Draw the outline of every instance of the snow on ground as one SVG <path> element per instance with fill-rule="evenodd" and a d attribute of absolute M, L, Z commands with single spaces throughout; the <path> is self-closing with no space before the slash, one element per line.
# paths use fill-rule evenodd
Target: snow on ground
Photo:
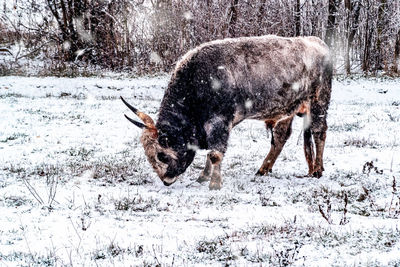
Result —
<path fill-rule="evenodd" d="M 126 79 L 108 78 L 51 78 L 0 77 L 0 266 L 53 266 L 76 265 L 80 266 L 205 265 L 287 265 L 328 266 L 361 265 L 376 266 L 400 264 L 400 139 L 400 80 L 384 79 L 335 80 L 329 115 L 329 128 L 326 146 L 324 176 L 319 179 L 303 177 L 307 172 L 302 143 L 302 119 L 295 118 L 292 134 L 269 177 L 254 177 L 270 147 L 270 137 L 261 121 L 245 121 L 233 130 L 223 166 L 224 185 L 220 191 L 209 191 L 208 186 L 195 182 L 203 167 L 206 151 L 199 151 L 193 163 L 174 185 L 166 188 L 148 165 L 139 141 L 140 131 L 126 120 L 122 115 L 129 112 L 119 99 L 120 94 L 135 106 L 155 117 L 161 99 L 168 82 L 168 77 Z"/>

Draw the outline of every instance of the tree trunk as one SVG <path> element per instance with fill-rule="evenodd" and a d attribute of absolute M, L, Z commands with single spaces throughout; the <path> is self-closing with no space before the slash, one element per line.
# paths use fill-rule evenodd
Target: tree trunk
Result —
<path fill-rule="evenodd" d="M 332 48 L 334 44 L 335 34 L 334 34 L 336 18 L 337 9 L 337 5 L 336 0 L 329 0 L 328 11 L 328 20 L 326 29 L 325 40 L 328 46 Z"/>
<path fill-rule="evenodd" d="M 300 0 L 296 0 L 295 11 L 295 17 L 294 15 L 295 23 L 295 36 L 300 36 L 301 34 L 301 17 L 300 4 Z"/>
<path fill-rule="evenodd" d="M 263 29 L 262 24 L 263 20 L 265 13 L 264 15 L 265 10 L 266 0 L 261 0 L 259 9 L 258 14 L 258 19 L 257 17 L 258 24 L 258 35 L 262 35 L 263 33 Z"/>
<path fill-rule="evenodd" d="M 351 73 L 350 54 L 351 47 L 353 43 L 355 35 L 357 31 L 359 24 L 360 7 L 360 3 L 358 1 L 351 3 L 351 0 L 346 0 L 345 3 L 347 9 L 348 7 L 349 13 L 349 20 L 348 25 L 349 33 L 347 41 L 345 64 L 346 73 L 349 74 Z"/>
<path fill-rule="evenodd" d="M 312 27 L 311 31 L 311 35 L 316 36 L 318 35 L 318 21 L 319 19 L 317 9 L 318 1 L 314 0 L 311 1 L 311 6 L 313 11 L 311 19 L 311 27 Z"/>
<path fill-rule="evenodd" d="M 231 6 L 229 10 L 228 15 L 229 20 L 228 27 L 229 36 L 232 37 L 237 37 L 237 30 L 236 26 L 238 18 L 238 1 L 240 0 L 233 0 Z"/>
<path fill-rule="evenodd" d="M 375 70 L 382 70 L 383 68 L 383 59 L 382 38 L 382 34 L 385 23 L 384 14 L 386 6 L 386 0 L 380 0 L 378 12 L 377 31 L 376 47 L 375 64 Z"/>
<path fill-rule="evenodd" d="M 371 64 L 371 56 L 370 54 L 371 50 L 370 50 L 372 43 L 372 38 L 373 28 L 370 28 L 368 21 L 368 19 L 367 19 L 365 31 L 365 35 L 364 50 L 362 68 L 364 73 L 366 73 L 370 70 Z"/>
<path fill-rule="evenodd" d="M 370 69 L 370 51 L 372 40 L 372 38 L 373 28 L 370 28 L 370 23 L 369 23 L 371 19 L 370 12 L 371 14 L 371 5 L 369 0 L 366 0 L 365 6 L 366 10 L 366 19 L 364 33 L 365 34 L 364 39 L 364 43 L 362 64 L 362 68 L 363 72 L 367 74 L 367 73 Z"/>
<path fill-rule="evenodd" d="M 399 74 L 400 72 L 400 28 L 397 33 L 395 46 L 394 57 L 394 67 L 393 69 L 395 73 Z"/>

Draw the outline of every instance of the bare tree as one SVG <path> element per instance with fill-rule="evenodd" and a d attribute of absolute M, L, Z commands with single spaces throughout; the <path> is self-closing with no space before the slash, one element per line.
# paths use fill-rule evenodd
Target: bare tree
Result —
<path fill-rule="evenodd" d="M 400 68 L 400 28 L 397 33 L 396 38 L 394 54 L 393 69 L 395 73 L 399 74 Z"/>
<path fill-rule="evenodd" d="M 400 40 L 400 4 L 398 0 L 304 0 L 256 0 L 252 1 L 224 0 L 41 0 L 14 1 L 15 7 L 4 0 L 0 16 L 0 47 L 13 53 L 15 59 L 41 54 L 55 62 L 68 62 L 93 64 L 112 69 L 131 69 L 139 73 L 171 70 L 178 58 L 190 49 L 202 43 L 220 38 L 270 34 L 285 36 L 313 35 L 324 39 L 334 52 L 339 71 L 347 73 L 362 71 L 366 73 L 373 73 L 378 70 L 392 71 L 399 74 Z"/>
<path fill-rule="evenodd" d="M 338 7 L 337 6 L 337 0 L 329 0 L 328 9 L 328 19 L 326 29 L 325 37 L 325 41 L 328 45 L 329 47 L 333 47 L 334 43 L 335 35 L 335 31 L 336 15 Z"/>
<path fill-rule="evenodd" d="M 300 36 L 301 34 L 301 13 L 300 0 L 296 0 L 295 11 L 295 29 L 296 27 L 295 34 L 296 36 Z"/>
<path fill-rule="evenodd" d="M 349 74 L 351 73 L 351 69 L 350 54 L 351 50 L 354 40 L 359 24 L 359 20 L 361 5 L 360 1 L 356 0 L 357 1 L 351 0 L 345 0 L 345 6 L 348 11 L 347 26 L 348 33 L 346 50 L 345 59 L 345 65 L 346 73 Z"/>
<path fill-rule="evenodd" d="M 59 27 L 61 36 L 58 40 L 64 44 L 66 58 L 68 60 L 74 60 L 76 51 L 82 46 L 82 42 L 78 37 L 78 33 L 76 28 L 74 24 L 74 18 L 82 17 L 83 14 L 86 9 L 85 1 L 61 0 L 46 0 L 47 5 L 54 17 Z"/>
<path fill-rule="evenodd" d="M 232 0 L 232 2 L 228 12 L 228 22 L 227 26 L 228 28 L 229 36 L 233 37 L 237 37 L 238 36 L 237 31 L 238 12 L 238 1 L 240 0 Z"/>
<path fill-rule="evenodd" d="M 263 27 L 262 27 L 265 14 L 266 4 L 266 0 L 261 0 L 259 6 L 257 17 L 257 25 L 259 26 L 258 28 L 257 35 L 262 35 L 263 31 Z"/>
<path fill-rule="evenodd" d="M 386 8 L 386 1 L 388 0 L 379 0 L 378 16 L 377 25 L 376 49 L 375 58 L 375 70 L 382 70 L 383 68 L 383 49 L 382 44 L 383 40 L 383 34 L 384 28 L 386 24 L 385 12 Z"/>
<path fill-rule="evenodd" d="M 366 15 L 364 30 L 363 51 L 362 68 L 363 72 L 367 73 L 369 71 L 371 64 L 371 59 L 370 54 L 372 42 L 373 28 L 372 24 L 371 26 L 372 20 L 372 4 L 369 0 L 365 0 L 364 4 Z"/>

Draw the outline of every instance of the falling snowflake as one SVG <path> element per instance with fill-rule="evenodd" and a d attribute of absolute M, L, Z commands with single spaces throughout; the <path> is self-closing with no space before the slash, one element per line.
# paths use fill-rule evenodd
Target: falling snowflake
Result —
<path fill-rule="evenodd" d="M 298 82 L 294 82 L 296 83 L 293 83 L 291 87 L 292 89 L 293 90 L 297 92 L 299 91 L 300 87 L 300 83 Z"/>
<path fill-rule="evenodd" d="M 62 46 L 64 51 L 66 51 L 70 50 L 71 46 L 71 42 L 69 41 L 65 41 Z"/>
<path fill-rule="evenodd" d="M 219 90 L 220 89 L 222 84 L 221 83 L 218 79 L 212 78 L 211 79 L 211 85 L 212 89 L 217 90 Z"/>
<path fill-rule="evenodd" d="M 153 52 L 150 53 L 150 62 L 152 63 L 159 64 L 161 62 L 161 58 L 157 53 L 153 51 Z"/>
<path fill-rule="evenodd" d="M 218 69 L 221 70 L 225 69 L 225 66 L 218 66 Z"/>
<path fill-rule="evenodd" d="M 186 11 L 188 12 L 184 12 L 183 17 L 187 20 L 192 20 L 193 18 L 193 13 L 190 11 Z"/>
<path fill-rule="evenodd" d="M 245 103 L 246 110 L 247 109 L 249 109 L 253 106 L 253 102 L 251 100 L 247 100 Z"/>
<path fill-rule="evenodd" d="M 74 21 L 74 23 L 76 26 L 77 31 L 80 38 L 82 40 L 86 42 L 89 42 L 93 40 L 93 39 L 89 31 L 85 29 L 83 21 L 83 18 L 75 18 Z"/>

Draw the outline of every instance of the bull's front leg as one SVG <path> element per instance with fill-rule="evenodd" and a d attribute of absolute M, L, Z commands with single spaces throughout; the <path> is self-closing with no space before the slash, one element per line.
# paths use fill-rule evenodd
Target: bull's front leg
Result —
<path fill-rule="evenodd" d="M 217 190 L 221 189 L 222 185 L 221 166 L 222 159 L 224 154 L 220 152 L 216 151 L 211 151 L 210 153 L 209 151 L 207 158 L 209 158 L 211 162 L 212 166 L 211 181 L 210 179 L 209 189 L 212 190 Z"/>
<path fill-rule="evenodd" d="M 215 116 L 208 121 L 204 126 L 205 131 L 207 135 L 206 140 L 207 140 L 208 148 L 212 151 L 208 152 L 206 166 L 199 180 L 204 180 L 208 176 L 210 180 L 209 189 L 212 190 L 218 190 L 222 187 L 221 168 L 221 163 L 228 144 L 229 133 L 231 128 L 232 123 L 226 117 L 222 116 Z"/>
<path fill-rule="evenodd" d="M 203 170 L 201 174 L 197 180 L 197 182 L 201 183 L 212 180 L 211 179 L 212 167 L 212 162 L 210 158 L 210 156 L 208 153 L 207 157 L 204 170 Z"/>
<path fill-rule="evenodd" d="M 205 167 L 200 176 L 197 180 L 197 182 L 201 183 L 206 181 L 210 181 L 209 188 L 211 190 L 218 190 L 222 187 L 221 166 L 221 162 L 223 158 L 223 153 L 213 150 L 208 153 Z"/>

